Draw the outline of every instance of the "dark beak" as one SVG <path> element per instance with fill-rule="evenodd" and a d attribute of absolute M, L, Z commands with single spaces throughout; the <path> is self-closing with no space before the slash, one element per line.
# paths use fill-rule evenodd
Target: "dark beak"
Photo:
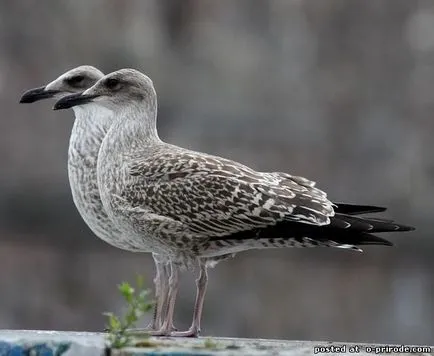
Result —
<path fill-rule="evenodd" d="M 22 103 L 31 103 L 44 99 L 52 98 L 55 94 L 59 93 L 59 91 L 55 90 L 45 90 L 45 86 L 36 88 L 27 91 L 23 94 L 19 102 Z"/>
<path fill-rule="evenodd" d="M 56 102 L 53 108 L 53 110 L 57 110 L 66 109 L 76 106 L 85 104 L 94 101 L 92 100 L 100 95 L 82 95 L 82 93 L 77 93 L 79 94 L 73 94 L 62 98 Z"/>

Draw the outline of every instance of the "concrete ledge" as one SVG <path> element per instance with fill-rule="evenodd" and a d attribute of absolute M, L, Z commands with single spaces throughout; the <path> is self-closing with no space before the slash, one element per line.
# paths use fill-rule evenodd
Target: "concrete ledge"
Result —
<path fill-rule="evenodd" d="M 31 330 L 2 330 L 0 333 L 0 356 L 73 356 L 95 356 L 104 355 L 105 342 L 103 333 L 73 332 L 43 331 Z"/>
<path fill-rule="evenodd" d="M 243 355 L 260 356 L 273 355 L 277 356 L 320 355 L 358 355 L 362 356 L 373 355 L 434 355 L 434 347 L 424 346 L 358 344 L 342 343 L 254 339 L 222 338 L 202 337 L 197 339 L 160 338 L 136 339 L 137 347 L 120 350 L 110 350 L 106 349 L 105 333 L 16 330 L 2 330 L 0 334 L 0 356 L 135 356 L 181 356 L 185 355 L 208 356 L 220 355 L 225 356 L 239 356 Z"/>

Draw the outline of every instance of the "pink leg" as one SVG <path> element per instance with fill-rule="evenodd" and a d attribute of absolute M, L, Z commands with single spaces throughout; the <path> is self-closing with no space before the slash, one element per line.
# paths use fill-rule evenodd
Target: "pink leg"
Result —
<path fill-rule="evenodd" d="M 164 262 L 159 262 L 154 255 L 154 259 L 156 267 L 156 275 L 154 279 L 155 291 L 155 296 L 156 298 L 154 308 L 153 318 L 149 325 L 148 325 L 147 329 L 153 330 L 157 330 L 161 327 L 163 310 L 165 306 L 165 294 L 166 274 L 165 266 Z"/>
<path fill-rule="evenodd" d="M 160 302 L 161 300 L 161 308 L 160 315 L 159 328 L 161 328 L 166 318 L 168 303 L 169 287 L 170 269 L 170 265 L 166 263 L 164 266 L 163 270 L 164 276 L 164 283 L 162 284 Z M 169 329 L 172 331 L 177 330 L 173 324 L 173 321 Z M 154 329 L 157 330 L 159 329 Z"/>
<path fill-rule="evenodd" d="M 147 332 L 151 330 L 159 330 L 162 325 L 166 308 L 168 288 L 168 281 L 169 275 L 167 263 L 161 260 L 161 258 L 157 255 L 153 254 L 153 256 L 156 268 L 156 274 L 154 279 L 155 291 L 155 303 L 153 312 L 153 316 L 152 320 L 146 328 L 140 328 L 130 329 L 129 332 L 138 333 Z M 172 330 L 176 330 L 174 327 Z"/>
<path fill-rule="evenodd" d="M 202 313 L 203 306 L 207 285 L 208 280 L 207 269 L 205 263 L 200 263 L 200 273 L 198 278 L 196 281 L 197 291 L 194 309 L 193 318 L 192 324 L 189 330 L 181 332 L 172 332 L 169 336 L 182 337 L 197 337 L 200 332 L 200 325 Z"/>
<path fill-rule="evenodd" d="M 151 331 L 150 334 L 156 336 L 165 336 L 169 335 L 173 329 L 173 320 L 175 304 L 179 285 L 179 267 L 176 265 L 171 263 L 171 274 L 169 279 L 169 283 L 167 303 L 167 308 L 165 317 L 163 319 L 163 323 L 160 329 L 156 331 Z"/>

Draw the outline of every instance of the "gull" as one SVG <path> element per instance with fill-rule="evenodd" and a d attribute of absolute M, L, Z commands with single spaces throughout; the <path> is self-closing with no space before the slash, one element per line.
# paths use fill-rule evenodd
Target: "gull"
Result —
<path fill-rule="evenodd" d="M 385 208 L 333 203 L 311 180 L 281 172 L 258 172 L 238 162 L 220 157 L 185 149 L 162 141 L 157 133 L 157 96 L 153 83 L 149 77 L 134 69 L 123 69 L 107 75 L 81 94 L 74 94 L 60 99 L 54 106 L 55 110 L 80 106 L 84 109 L 90 106 L 97 110 L 110 110 L 113 114 L 113 122 L 104 139 L 98 156 L 97 173 L 102 202 L 113 224 L 124 233 L 133 238 L 145 248 L 157 253 L 170 261 L 171 273 L 169 280 L 168 304 L 162 327 L 155 335 L 198 336 L 204 299 L 208 280 L 207 268 L 228 257 L 244 250 L 289 247 L 331 247 L 361 251 L 360 245 L 392 245 L 389 241 L 372 234 L 383 232 L 410 231 L 414 228 L 385 220 L 355 216 L 367 212 L 381 212 Z M 180 332 L 171 330 L 179 279 L 179 271 L 183 268 L 192 269 L 199 266 L 196 298 L 191 328 Z"/>
<path fill-rule="evenodd" d="M 97 158 L 102 141 L 112 122 L 111 111 L 89 106 L 84 111 L 81 107 L 77 106 L 73 108 L 76 118 L 72 129 L 68 153 L 68 173 L 73 200 L 78 211 L 85 222 L 95 235 L 111 245 L 118 248 L 134 252 L 144 252 L 143 248 L 121 233 L 108 217 L 101 201 L 97 180 Z M 70 70 L 63 74 L 53 81 L 44 86 L 28 90 L 21 96 L 20 103 L 32 103 L 44 99 L 54 98 L 59 99 L 73 93 L 80 93 L 92 86 L 105 75 L 93 66 L 84 65 Z M 168 267 L 157 254 L 153 254 L 156 267 L 156 275 L 154 280 L 157 299 L 152 320 L 148 328 L 153 329 L 159 329 L 162 323 L 163 308 L 166 303 L 164 298 L 167 294 L 169 271 Z"/>

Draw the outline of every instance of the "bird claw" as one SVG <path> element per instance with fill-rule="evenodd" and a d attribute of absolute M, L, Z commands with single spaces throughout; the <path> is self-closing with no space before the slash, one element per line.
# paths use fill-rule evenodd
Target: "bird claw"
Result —
<path fill-rule="evenodd" d="M 152 330 L 148 331 L 148 334 L 152 336 L 171 336 L 172 333 L 177 331 L 177 329 L 176 327 L 172 325 L 170 328 L 162 328 L 158 330 Z"/>
<path fill-rule="evenodd" d="M 149 335 L 153 330 L 154 332 L 155 328 L 153 328 L 151 324 L 144 328 L 135 328 L 127 329 L 126 332 L 131 335 L 134 335 L 141 336 L 144 334 Z"/>
<path fill-rule="evenodd" d="M 171 332 L 170 330 L 162 329 L 158 330 L 154 330 L 149 332 L 149 335 L 154 336 L 170 336 Z"/>
<path fill-rule="evenodd" d="M 174 331 L 170 333 L 170 336 L 173 337 L 190 337 L 195 338 L 199 336 L 200 332 L 200 330 L 196 328 L 190 328 L 189 330 L 185 331 Z"/>

